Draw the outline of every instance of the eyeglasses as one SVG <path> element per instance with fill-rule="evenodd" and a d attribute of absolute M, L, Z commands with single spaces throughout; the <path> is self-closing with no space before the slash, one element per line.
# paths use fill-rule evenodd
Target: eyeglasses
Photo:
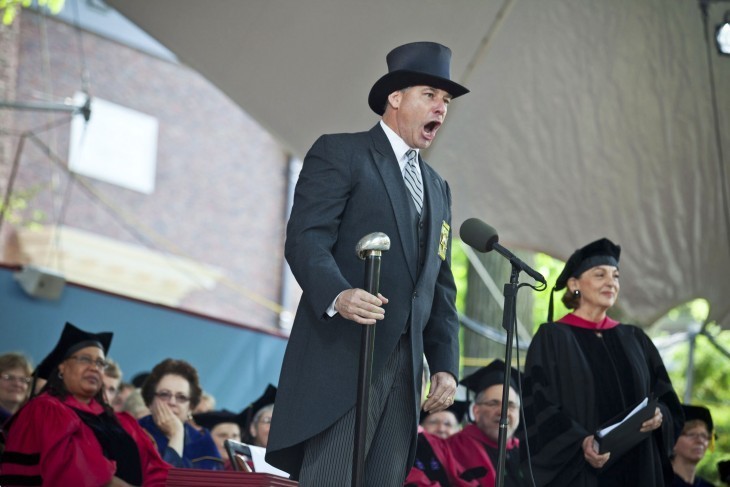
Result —
<path fill-rule="evenodd" d="M 93 366 L 98 369 L 102 371 L 106 370 L 109 365 L 105 360 L 101 359 L 94 359 L 91 357 L 86 355 L 76 356 L 69 356 L 69 359 L 73 359 L 82 365 L 86 367 Z"/>
<path fill-rule="evenodd" d="M 157 397 L 166 402 L 170 402 L 170 400 L 174 398 L 176 403 L 182 404 L 186 403 L 190 401 L 190 397 L 180 393 L 174 394 L 169 391 L 161 391 L 153 394 Z"/>
<path fill-rule="evenodd" d="M 682 433 L 682 436 L 684 436 L 692 440 L 700 440 L 703 442 L 709 442 L 710 438 L 708 434 L 699 432 L 694 432 L 692 433 Z"/>
<path fill-rule="evenodd" d="M 10 374 L 5 373 L 0 375 L 0 379 L 6 382 L 16 382 L 22 384 L 28 385 L 32 381 L 31 377 L 23 376 L 18 376 Z"/>
<path fill-rule="evenodd" d="M 497 408 L 501 408 L 502 404 L 502 400 L 490 400 L 483 402 L 478 402 L 475 404 L 485 406 L 491 409 Z M 513 412 L 519 410 L 519 405 L 513 402 L 508 402 L 508 410 Z"/>

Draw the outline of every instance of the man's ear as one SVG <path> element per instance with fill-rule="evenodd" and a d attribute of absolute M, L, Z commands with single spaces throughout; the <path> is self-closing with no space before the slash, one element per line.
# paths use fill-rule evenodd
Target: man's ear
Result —
<path fill-rule="evenodd" d="M 400 105 L 402 99 L 403 93 L 401 90 L 399 90 L 392 92 L 388 97 L 388 102 L 391 107 L 395 109 L 398 109 Z"/>

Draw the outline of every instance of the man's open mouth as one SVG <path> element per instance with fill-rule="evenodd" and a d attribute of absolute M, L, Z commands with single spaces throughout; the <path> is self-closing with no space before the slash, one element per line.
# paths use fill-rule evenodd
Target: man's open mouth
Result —
<path fill-rule="evenodd" d="M 437 131 L 441 124 L 442 123 L 437 121 L 433 121 L 428 123 L 424 126 L 425 131 L 430 134 L 434 134 Z"/>

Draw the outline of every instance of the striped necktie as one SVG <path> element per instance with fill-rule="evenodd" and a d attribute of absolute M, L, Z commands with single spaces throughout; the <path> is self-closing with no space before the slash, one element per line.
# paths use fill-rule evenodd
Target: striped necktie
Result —
<path fill-rule="evenodd" d="M 410 193 L 419 214 L 421 214 L 423 203 L 423 186 L 417 160 L 417 152 L 411 148 L 406 154 L 407 158 L 407 162 L 404 168 L 403 175 L 406 186 Z"/>

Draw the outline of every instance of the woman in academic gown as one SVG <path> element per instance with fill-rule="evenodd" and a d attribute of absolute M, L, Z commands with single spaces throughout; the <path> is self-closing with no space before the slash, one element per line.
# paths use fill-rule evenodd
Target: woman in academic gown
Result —
<path fill-rule="evenodd" d="M 192 468 L 210 470 L 224 470 L 224 462 L 208 430 L 196 428 L 192 423 L 192 412 L 199 402 L 202 394 L 196 369 L 186 361 L 168 358 L 156 365 L 142 386 L 142 396 L 151 414 L 140 419 L 139 423 L 153 437 L 159 453 L 165 461 L 178 468 Z"/>
<path fill-rule="evenodd" d="M 107 486 L 165 486 L 169 465 L 162 461 L 151 440 L 128 413 L 114 413 L 104 398 L 102 374 L 107 364 L 105 360 L 113 333 L 92 334 L 79 329 L 67 323 L 56 346 L 35 371 L 35 377 L 48 380 L 39 395 L 33 398 L 14 415 L 6 426 L 6 443 L 0 466 L 0 486 L 33 485 L 88 487 Z"/>
<path fill-rule="evenodd" d="M 682 426 L 683 418 L 680 405 L 658 351 L 645 333 L 638 327 L 616 322 L 605 314 L 616 302 L 619 291 L 619 246 L 604 238 L 588 244 L 571 255 L 556 283 L 555 290 L 567 289 L 562 300 L 573 312 L 552 323 L 552 296 L 548 322 L 540 327 L 532 340 L 526 357 L 524 405 L 532 468 L 537 486 L 572 487 L 657 487 L 667 485 L 672 477 L 669 455 Z M 653 415 L 641 424 L 634 437 L 643 438 L 624 455 L 599 454 L 594 445 L 596 430 L 643 399 L 652 396 L 659 399 Z"/>

